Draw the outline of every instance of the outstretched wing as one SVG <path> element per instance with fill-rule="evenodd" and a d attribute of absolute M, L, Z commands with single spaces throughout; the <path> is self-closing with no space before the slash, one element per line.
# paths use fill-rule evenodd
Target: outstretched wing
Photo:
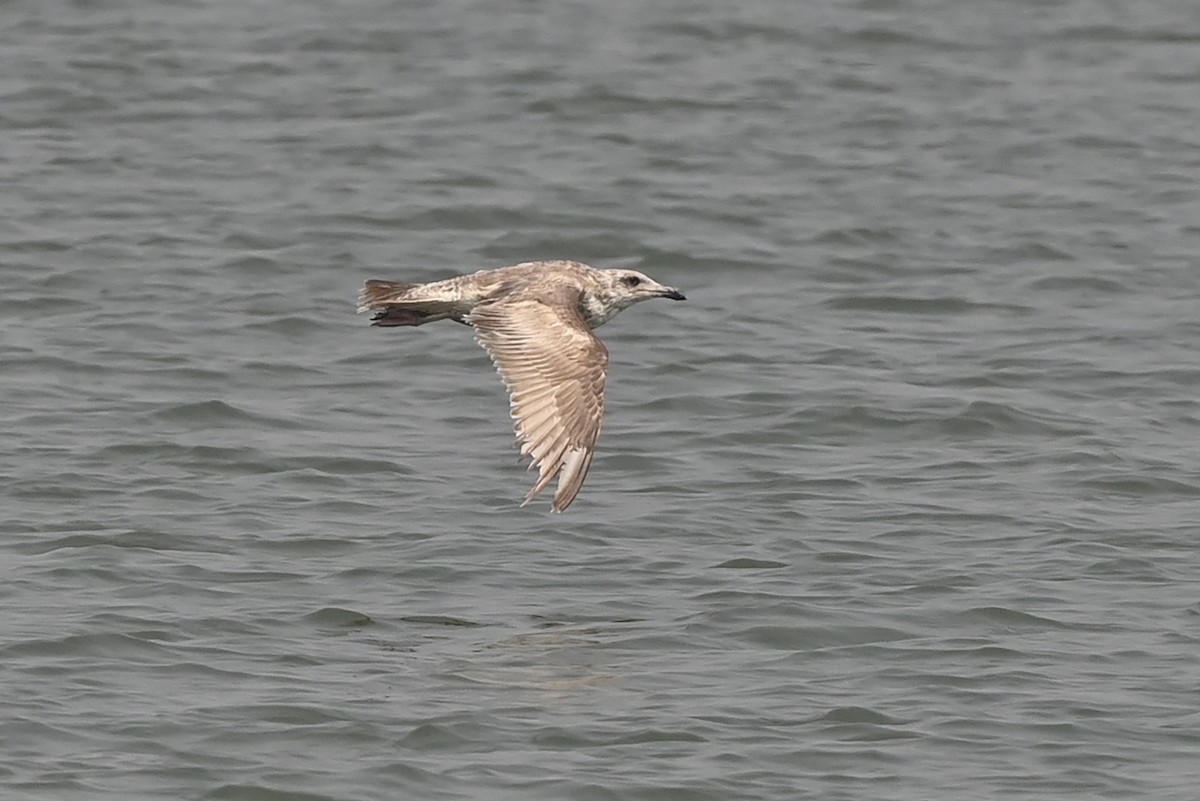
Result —
<path fill-rule="evenodd" d="M 578 291 L 564 288 L 537 295 L 527 294 L 477 306 L 466 319 L 476 329 L 478 341 L 487 350 L 509 390 L 511 411 L 522 456 L 529 455 L 540 476 L 522 505 L 535 498 L 557 475 L 559 479 L 551 509 L 561 512 L 569 506 L 581 488 L 591 462 L 603 415 L 603 393 L 608 361 L 607 348 L 592 334 L 579 309 Z"/>

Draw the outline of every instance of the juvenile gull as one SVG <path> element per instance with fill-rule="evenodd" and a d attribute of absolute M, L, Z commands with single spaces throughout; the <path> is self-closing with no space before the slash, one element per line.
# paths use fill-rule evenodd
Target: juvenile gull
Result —
<path fill-rule="evenodd" d="M 562 512 L 578 494 L 590 466 L 603 415 L 603 393 L 608 361 L 607 349 L 591 331 L 634 303 L 658 296 L 682 301 L 686 297 L 675 288 L 661 285 L 640 272 L 620 269 L 597 269 L 575 261 L 541 261 L 494 269 L 423 284 L 368 280 L 360 293 L 358 312 L 375 311 L 374 326 L 415 326 L 447 318 L 472 326 L 509 390 L 510 410 L 521 454 L 532 458 L 529 469 L 538 468 L 538 479 L 521 505 L 529 503 L 558 475 L 552 510 Z"/>

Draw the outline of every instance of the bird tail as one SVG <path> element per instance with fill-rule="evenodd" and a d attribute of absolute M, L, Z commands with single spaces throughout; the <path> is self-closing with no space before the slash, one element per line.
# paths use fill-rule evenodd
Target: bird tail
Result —
<path fill-rule="evenodd" d="M 449 317 L 450 306 L 445 301 L 409 297 L 409 292 L 423 285 L 418 284 L 377 280 L 367 280 L 359 294 L 357 311 L 360 313 L 370 311 L 376 312 L 372 320 L 373 326 L 415 326 Z"/>
<path fill-rule="evenodd" d="M 367 281 L 359 292 L 357 312 L 363 312 L 377 309 L 386 304 L 403 300 L 406 293 L 418 284 L 377 280 L 373 279 Z"/>

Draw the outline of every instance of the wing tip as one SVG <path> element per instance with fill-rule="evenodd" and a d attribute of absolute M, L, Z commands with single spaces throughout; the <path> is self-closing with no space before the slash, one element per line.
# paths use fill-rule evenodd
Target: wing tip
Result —
<path fill-rule="evenodd" d="M 558 484 L 552 504 L 552 509 L 559 512 L 563 511 L 570 506 L 577 496 L 582 487 L 590 466 L 594 450 L 585 446 L 577 446 L 566 453 L 562 460 Z"/>

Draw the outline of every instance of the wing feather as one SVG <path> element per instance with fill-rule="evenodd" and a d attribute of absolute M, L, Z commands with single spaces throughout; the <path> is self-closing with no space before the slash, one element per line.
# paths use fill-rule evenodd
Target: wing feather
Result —
<path fill-rule="evenodd" d="M 591 463 L 603 416 L 603 394 L 608 362 L 607 348 L 593 335 L 580 312 L 578 291 L 563 288 L 539 294 L 524 293 L 477 306 L 465 320 L 475 328 L 480 344 L 487 350 L 509 391 L 511 416 L 522 455 L 530 456 L 540 475 L 522 504 L 529 502 L 557 477 L 559 478 L 551 509 L 562 512 L 577 496 Z"/>

